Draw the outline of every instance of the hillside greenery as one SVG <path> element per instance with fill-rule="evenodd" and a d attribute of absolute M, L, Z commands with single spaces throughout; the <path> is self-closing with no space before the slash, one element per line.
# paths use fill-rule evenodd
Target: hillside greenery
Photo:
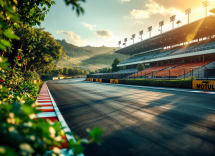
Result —
<path fill-rule="evenodd" d="M 102 54 L 96 55 L 88 59 L 82 61 L 82 65 L 100 65 L 105 64 L 103 65 L 111 66 L 115 58 L 118 58 L 120 61 L 121 62 L 125 60 L 126 60 L 126 56 L 121 54 L 113 53 L 104 53 L 106 54 Z"/>
<path fill-rule="evenodd" d="M 84 49 L 93 51 L 96 55 L 101 54 L 113 52 L 113 51 L 119 49 L 115 47 L 108 47 L 104 46 L 98 47 L 94 47 L 87 45 L 89 46 L 81 47 Z"/>
<path fill-rule="evenodd" d="M 64 48 L 62 49 L 64 57 L 65 56 L 69 56 L 66 58 L 70 59 L 69 58 L 88 56 L 89 57 L 95 55 L 95 53 L 93 51 L 84 49 L 84 48 L 79 47 L 72 44 L 68 43 L 64 40 L 55 40 Z"/>
<path fill-rule="evenodd" d="M 66 67 L 73 67 L 90 66 L 111 67 L 111 65 L 113 61 L 115 58 L 119 58 L 120 61 L 124 61 L 126 58 L 126 56 L 121 54 L 118 54 L 114 53 L 114 49 L 118 49 L 119 48 L 109 47 L 104 47 L 106 46 L 98 47 L 90 47 L 92 46 L 79 47 L 72 44 L 68 43 L 64 40 L 56 40 L 63 48 L 61 57 L 58 63 L 57 64 L 59 68 Z"/>

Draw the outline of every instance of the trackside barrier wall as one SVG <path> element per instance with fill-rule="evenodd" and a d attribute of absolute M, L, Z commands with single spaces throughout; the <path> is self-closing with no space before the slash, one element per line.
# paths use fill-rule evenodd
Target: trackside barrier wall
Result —
<path fill-rule="evenodd" d="M 192 84 L 192 88 L 195 89 L 204 90 L 208 90 L 215 91 L 215 81 L 209 80 L 193 80 Z"/>
<path fill-rule="evenodd" d="M 78 75 L 71 77 L 60 77 L 54 76 L 56 77 L 50 76 L 40 75 L 40 79 L 44 81 L 51 80 L 56 80 L 65 79 L 78 78 L 84 78 L 87 76 L 83 75 Z"/>
<path fill-rule="evenodd" d="M 119 80 L 117 79 L 110 79 L 110 83 L 113 83 L 118 84 L 119 82 Z"/>
<path fill-rule="evenodd" d="M 191 89 L 206 90 L 215 91 L 215 81 L 213 80 L 176 80 L 173 81 L 169 80 L 143 80 L 139 79 L 139 80 L 132 79 L 128 80 L 120 79 L 96 79 L 86 78 L 86 81 L 98 82 L 109 83 L 125 84 L 136 85 L 150 86 L 167 87 L 178 88 Z"/>

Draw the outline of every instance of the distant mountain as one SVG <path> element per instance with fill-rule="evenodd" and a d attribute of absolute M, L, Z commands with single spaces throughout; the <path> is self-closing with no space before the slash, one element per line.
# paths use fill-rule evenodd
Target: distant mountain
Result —
<path fill-rule="evenodd" d="M 84 56 L 90 57 L 96 54 L 93 51 L 89 50 L 79 47 L 76 46 L 72 44 L 68 43 L 64 40 L 56 40 L 63 48 L 63 56 L 67 56 L 66 55 L 73 58 L 78 57 L 86 57 Z"/>
<path fill-rule="evenodd" d="M 58 67 L 82 67 L 88 69 L 92 69 L 92 67 L 96 66 L 97 68 L 110 67 L 113 62 L 115 58 L 117 58 L 121 61 L 124 61 L 126 58 L 126 56 L 121 54 L 117 54 L 113 52 L 119 48 L 114 47 L 104 47 L 106 46 L 98 47 L 94 47 L 88 46 L 82 47 L 78 47 L 72 44 L 68 43 L 64 40 L 56 40 L 63 48 L 63 52 L 60 60 L 57 64 Z"/>
<path fill-rule="evenodd" d="M 89 46 L 81 47 L 87 50 L 93 51 L 96 55 L 101 54 L 108 53 L 106 52 L 113 51 L 118 49 L 120 48 L 112 47 L 107 47 L 103 46 L 99 47 L 94 47 L 87 45 Z"/>

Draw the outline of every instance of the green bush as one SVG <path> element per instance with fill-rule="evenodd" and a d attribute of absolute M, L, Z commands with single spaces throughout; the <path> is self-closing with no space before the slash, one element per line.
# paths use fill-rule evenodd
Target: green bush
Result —
<path fill-rule="evenodd" d="M 120 79 L 119 82 L 121 84 L 127 84 L 136 85 L 151 86 L 164 87 L 179 88 L 192 89 L 192 81 L 190 80 L 137 80 L 139 79 L 135 80 L 131 80 L 133 79 L 128 80 Z"/>
<path fill-rule="evenodd" d="M 33 81 L 31 80 L 36 80 L 39 76 L 40 75 L 36 72 L 28 71 L 24 74 L 25 79 L 28 80 Z"/>
<path fill-rule="evenodd" d="M 37 94 L 39 88 L 37 84 L 32 84 L 30 80 L 29 81 L 19 82 L 19 84 L 13 79 L 9 80 L 9 84 L 11 88 L 8 88 L 8 83 L 5 83 L 5 71 L 9 70 L 7 60 L 0 57 L 0 122 L 0 156 L 15 156 L 38 155 L 45 155 L 48 151 L 52 155 L 60 155 L 60 150 L 59 148 L 64 141 L 61 136 L 65 135 L 60 123 L 56 122 L 52 123 L 51 121 L 46 122 L 44 119 L 40 118 L 35 119 L 37 114 L 41 112 L 35 108 L 40 107 L 35 101 L 35 97 Z M 88 144 L 95 143 L 100 144 L 101 142 L 100 136 L 103 134 L 103 130 L 96 127 L 91 130 L 87 130 L 90 139 L 83 139 L 76 137 L 77 143 L 70 139 L 68 142 L 68 150 L 73 150 L 75 155 L 82 153 L 84 149 L 83 144 Z M 72 133 L 65 133 L 68 135 L 72 135 Z"/>
<path fill-rule="evenodd" d="M 38 96 L 37 92 L 38 94 L 39 85 L 37 84 L 35 84 L 28 80 L 29 81 L 24 81 L 19 87 L 19 91 L 18 92 L 22 94 L 27 93 L 31 94 L 29 95 L 36 97 L 34 96 Z"/>
<path fill-rule="evenodd" d="M 61 136 L 65 135 L 60 123 L 56 122 L 52 123 L 51 121 L 46 122 L 43 118 L 37 118 L 35 121 L 36 114 L 41 112 L 35 108 L 39 107 L 35 101 L 35 99 L 30 97 L 25 94 L 23 96 L 17 93 L 12 93 L 5 87 L 0 86 L 0 139 L 0 156 L 12 156 L 41 155 L 45 155 L 45 153 L 49 151 L 53 155 L 60 155 L 60 150 L 59 148 L 64 141 Z M 68 150 L 71 149 L 73 150 L 75 155 L 82 153 L 84 149 L 82 144 L 86 144 L 95 143 L 100 144 L 101 142 L 100 136 L 102 135 L 103 131 L 97 127 L 91 130 L 87 130 L 90 140 L 86 139 L 81 139 L 78 137 L 76 137 L 77 142 L 72 141 L 74 140 L 69 140 L 68 144 L 69 144 Z M 67 133 L 65 133 L 72 136 L 72 133 Z"/>
<path fill-rule="evenodd" d="M 142 71 L 146 68 L 145 67 L 141 62 L 139 65 L 138 63 L 137 70 L 138 71 Z"/>

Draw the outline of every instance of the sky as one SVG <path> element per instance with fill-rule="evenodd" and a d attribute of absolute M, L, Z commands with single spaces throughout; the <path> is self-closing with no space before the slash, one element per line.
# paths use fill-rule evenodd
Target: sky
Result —
<path fill-rule="evenodd" d="M 128 38 L 127 45 L 133 44 L 133 40 L 131 40 L 132 34 L 136 34 L 134 41 L 135 43 L 140 41 L 139 31 L 143 30 L 143 40 L 149 38 L 148 27 L 152 25 L 152 30 L 151 35 L 154 36 L 160 34 L 159 27 L 159 22 L 164 20 L 163 32 L 167 31 L 172 29 L 172 24 L 170 21 L 170 16 L 176 15 L 176 21 L 181 19 L 182 23 L 179 26 L 187 24 L 188 18 L 185 14 L 185 10 L 191 7 L 190 22 L 197 20 L 201 18 L 205 17 L 205 8 L 202 7 L 203 0 L 86 0 L 86 2 L 79 2 L 86 12 L 83 15 L 77 16 L 76 12 L 72 10 L 71 6 L 66 6 L 63 0 L 55 0 L 56 4 L 51 7 L 50 12 L 46 15 L 45 20 L 41 25 L 41 27 L 50 32 L 55 39 L 65 39 L 69 43 L 79 46 L 84 46 L 88 45 L 98 47 L 102 46 L 113 47 L 118 47 L 118 41 L 124 42 L 124 38 Z M 208 10 L 215 8 L 215 0 L 210 0 L 210 4 Z M 208 16 L 213 14 L 208 11 Z M 176 23 L 174 27 L 178 27 Z"/>

